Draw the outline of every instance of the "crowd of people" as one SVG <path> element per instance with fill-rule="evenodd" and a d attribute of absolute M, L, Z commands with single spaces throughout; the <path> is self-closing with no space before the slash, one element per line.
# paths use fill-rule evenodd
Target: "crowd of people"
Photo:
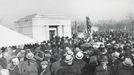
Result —
<path fill-rule="evenodd" d="M 2 47 L 0 51 L 0 75 L 134 75 L 134 45 L 133 40 L 134 42 L 134 37 L 132 34 L 125 32 L 114 31 L 110 32 L 95 32 L 92 34 L 92 38 L 81 38 L 75 37 L 71 38 L 67 37 L 60 37 L 56 36 L 56 37 L 50 40 L 41 42 L 42 43 L 29 44 L 19 47 L 14 46 L 10 47 Z M 101 44 L 98 43 L 101 42 Z"/>

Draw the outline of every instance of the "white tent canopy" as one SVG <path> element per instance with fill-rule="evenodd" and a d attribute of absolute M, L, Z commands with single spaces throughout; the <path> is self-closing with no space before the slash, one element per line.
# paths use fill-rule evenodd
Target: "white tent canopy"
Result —
<path fill-rule="evenodd" d="M 1 25 L 0 26 L 0 47 L 11 46 L 18 45 L 22 45 L 26 44 L 35 43 L 36 41 L 30 38 L 18 33 L 17 32 L 5 27 Z"/>

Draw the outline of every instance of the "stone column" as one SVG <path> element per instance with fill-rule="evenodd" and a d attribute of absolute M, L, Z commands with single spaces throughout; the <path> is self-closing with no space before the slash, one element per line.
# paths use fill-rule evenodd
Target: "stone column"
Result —
<path fill-rule="evenodd" d="M 71 37 L 71 25 L 64 25 L 64 36 L 66 37 L 68 37 L 66 36 Z"/>
<path fill-rule="evenodd" d="M 62 36 L 64 36 L 64 25 L 62 25 Z"/>
<path fill-rule="evenodd" d="M 49 25 L 45 25 L 45 35 L 44 33 L 45 37 L 45 40 L 49 40 Z"/>

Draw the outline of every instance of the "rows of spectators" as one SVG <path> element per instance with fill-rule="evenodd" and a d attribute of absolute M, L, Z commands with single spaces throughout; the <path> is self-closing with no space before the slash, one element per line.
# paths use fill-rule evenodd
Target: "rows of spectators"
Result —
<path fill-rule="evenodd" d="M 134 45 L 133 40 L 134 42 L 134 37 L 132 34 L 125 32 L 119 32 L 113 31 L 115 32 L 94 32 L 92 36 L 93 37 L 89 39 L 87 38 L 81 38 L 75 37 L 71 38 L 67 37 L 60 37 L 56 36 L 56 37 L 50 40 L 41 42 L 42 43 L 28 44 L 19 47 L 15 46 L 9 47 L 5 47 L 1 48 L 0 53 L 0 75 L 134 75 Z M 95 43 L 100 46 L 97 46 L 93 43 Z M 98 43 L 101 42 L 101 44 Z"/>

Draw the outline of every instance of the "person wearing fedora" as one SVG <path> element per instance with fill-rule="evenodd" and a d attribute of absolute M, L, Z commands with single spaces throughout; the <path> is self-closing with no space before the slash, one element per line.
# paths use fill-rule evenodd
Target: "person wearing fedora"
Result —
<path fill-rule="evenodd" d="M 109 65 L 111 68 L 111 70 L 110 75 L 118 75 L 118 68 L 122 61 L 120 59 L 120 57 L 119 59 L 120 53 L 116 51 L 111 54 L 112 59 L 113 60 L 109 61 Z"/>
<path fill-rule="evenodd" d="M 84 60 L 81 59 L 85 56 L 84 55 L 82 52 L 77 52 L 75 56 L 74 63 L 78 65 L 79 66 L 80 66 L 81 71 L 81 75 L 85 74 L 84 73 L 84 70 L 86 63 Z"/>
<path fill-rule="evenodd" d="M 133 64 L 131 58 L 125 58 L 125 59 L 119 66 L 118 71 L 118 75 L 134 75 L 132 74 L 132 70 Z"/>
<path fill-rule="evenodd" d="M 67 55 L 66 57 L 65 55 L 65 60 L 64 60 L 66 64 L 66 66 L 62 67 L 64 68 L 59 69 L 56 75 L 80 75 L 81 73 L 80 67 L 76 64 L 74 63 L 73 58 L 71 55 Z"/>

